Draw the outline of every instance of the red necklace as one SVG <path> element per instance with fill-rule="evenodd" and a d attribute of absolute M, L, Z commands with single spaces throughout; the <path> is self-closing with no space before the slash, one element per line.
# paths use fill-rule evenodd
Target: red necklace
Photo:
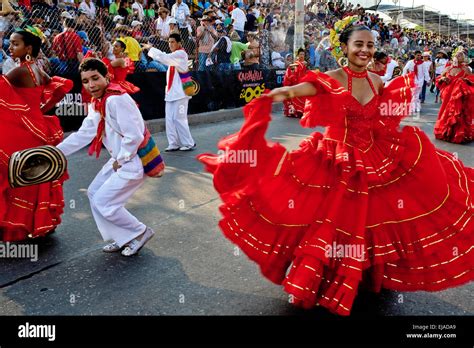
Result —
<path fill-rule="evenodd" d="M 352 70 L 347 66 L 344 66 L 343 69 L 347 74 L 348 75 L 352 78 L 367 78 L 368 74 L 368 70 L 366 69 L 362 72 L 356 72 Z"/>

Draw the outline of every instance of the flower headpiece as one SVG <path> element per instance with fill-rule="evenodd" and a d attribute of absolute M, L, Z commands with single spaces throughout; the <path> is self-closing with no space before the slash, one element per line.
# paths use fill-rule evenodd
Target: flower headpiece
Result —
<path fill-rule="evenodd" d="M 333 29 L 330 30 L 330 37 L 329 35 L 331 46 L 330 50 L 332 54 L 335 58 L 338 63 L 339 63 L 341 59 L 344 55 L 341 47 L 341 43 L 339 37 L 343 30 L 347 27 L 351 25 L 355 22 L 360 18 L 357 16 L 348 16 L 343 19 L 336 22 Z"/>
<path fill-rule="evenodd" d="M 17 31 L 24 31 L 28 32 L 33 35 L 37 37 L 38 37 L 43 43 L 45 39 L 45 35 L 44 34 L 38 27 L 26 25 L 23 29 L 17 29 Z"/>

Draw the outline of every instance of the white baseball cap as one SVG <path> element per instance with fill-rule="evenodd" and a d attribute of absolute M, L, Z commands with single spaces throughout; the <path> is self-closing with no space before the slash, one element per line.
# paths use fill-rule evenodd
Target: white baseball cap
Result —
<path fill-rule="evenodd" d="M 133 22 L 132 20 L 131 26 L 134 27 L 140 25 L 144 24 L 143 23 L 139 21 L 135 20 Z"/>
<path fill-rule="evenodd" d="M 60 16 L 63 18 L 73 19 L 74 18 L 71 13 L 70 13 L 67 11 L 63 11 Z"/>
<path fill-rule="evenodd" d="M 117 15 L 113 17 L 113 21 L 116 22 L 120 20 L 123 20 L 124 18 L 123 16 Z"/>
<path fill-rule="evenodd" d="M 171 18 L 168 23 L 171 24 L 177 24 L 177 22 L 175 18 Z"/>

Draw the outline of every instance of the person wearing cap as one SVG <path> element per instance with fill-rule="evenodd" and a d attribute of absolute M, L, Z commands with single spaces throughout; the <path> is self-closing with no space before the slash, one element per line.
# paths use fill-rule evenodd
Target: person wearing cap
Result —
<path fill-rule="evenodd" d="M 84 31 L 78 31 L 77 34 L 81 39 L 82 47 L 82 52 L 84 56 L 85 56 L 90 49 L 91 48 L 87 47 L 89 40 L 87 33 Z"/>
<path fill-rule="evenodd" d="M 418 50 L 419 51 L 415 51 L 415 57 L 407 62 L 403 70 L 403 75 L 413 72 L 415 73 L 415 92 L 413 93 L 412 104 L 412 111 L 417 113 L 421 111 L 421 106 L 419 97 L 424 83 L 430 81 L 429 69 L 428 69 L 427 65 L 423 64 L 422 56 L 422 52 Z"/>
<path fill-rule="evenodd" d="M 96 16 L 96 8 L 94 2 L 93 2 L 90 0 L 83 0 L 78 7 L 79 11 L 83 11 L 90 19 L 94 20 Z"/>
<path fill-rule="evenodd" d="M 110 158 L 105 164 L 89 186 L 87 192 L 93 216 L 102 238 L 110 243 L 103 247 L 103 252 L 117 252 L 121 250 L 122 256 L 131 256 L 137 253 L 149 239 L 153 237 L 154 231 L 141 222 L 126 209 L 125 205 L 129 199 L 145 182 L 144 166 L 137 152 L 145 139 L 145 123 L 136 103 L 125 90 L 118 85 L 110 83 L 107 68 L 103 62 L 94 58 L 87 58 L 81 64 L 79 70 L 84 88 L 92 95 L 93 99 L 88 108 L 88 114 L 78 131 L 73 133 L 56 146 L 65 156 L 69 156 L 90 144 L 88 154 L 99 158 L 103 145 L 110 154 Z"/>
<path fill-rule="evenodd" d="M 197 147 L 189 129 L 187 114 L 188 110 L 188 105 L 190 97 L 185 94 L 179 73 L 188 73 L 188 55 L 182 47 L 180 34 L 172 33 L 168 40 L 171 53 L 168 54 L 148 44 L 143 45 L 144 49 L 148 49 L 148 56 L 157 61 L 168 66 L 166 77 L 165 96 L 165 118 L 167 139 L 169 144 L 165 151 L 190 151 Z"/>
<path fill-rule="evenodd" d="M 211 19 L 207 16 L 201 17 L 201 25 L 197 29 L 196 35 L 196 39 L 198 46 L 198 71 L 206 71 L 206 61 L 208 57 L 211 53 L 213 45 L 218 38 L 218 34 L 215 28 L 211 24 Z"/>
<path fill-rule="evenodd" d="M 131 24 L 132 30 L 131 36 L 134 38 L 139 40 L 140 39 L 144 36 L 142 29 L 141 29 L 143 24 L 142 22 L 134 20 Z"/>
<path fill-rule="evenodd" d="M 443 73 L 449 60 L 446 51 L 442 50 L 441 50 L 439 51 L 438 51 L 434 62 L 435 66 L 435 80 Z M 430 90 L 432 94 L 433 92 L 434 94 L 434 87 L 436 87 L 436 92 L 435 103 L 438 103 L 440 92 L 439 88 L 438 87 L 435 83 L 433 83 Z"/>
<path fill-rule="evenodd" d="M 169 23 L 172 18 L 169 14 L 169 10 L 165 7 L 160 7 L 158 10 L 158 17 L 155 21 L 155 28 L 157 37 L 161 40 L 167 40 L 170 34 L 170 27 Z"/>
<path fill-rule="evenodd" d="M 113 18 L 113 22 L 117 24 L 115 25 L 122 25 L 125 18 L 123 16 L 119 15 L 115 15 Z"/>

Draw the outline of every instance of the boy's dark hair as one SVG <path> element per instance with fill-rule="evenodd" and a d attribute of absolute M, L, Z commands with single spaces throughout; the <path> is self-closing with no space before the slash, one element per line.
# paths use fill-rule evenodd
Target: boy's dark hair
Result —
<path fill-rule="evenodd" d="M 87 71 L 97 70 L 102 76 L 106 77 L 108 73 L 108 71 L 107 67 L 101 60 L 94 58 L 87 58 L 80 64 L 79 69 L 79 73 L 81 73 Z"/>
<path fill-rule="evenodd" d="M 176 42 L 180 43 L 181 41 L 181 35 L 177 33 L 172 33 L 169 37 L 169 38 L 173 38 L 177 41 Z"/>
<path fill-rule="evenodd" d="M 422 52 L 418 50 L 416 52 L 415 50 L 415 55 L 418 54 L 422 54 Z"/>

